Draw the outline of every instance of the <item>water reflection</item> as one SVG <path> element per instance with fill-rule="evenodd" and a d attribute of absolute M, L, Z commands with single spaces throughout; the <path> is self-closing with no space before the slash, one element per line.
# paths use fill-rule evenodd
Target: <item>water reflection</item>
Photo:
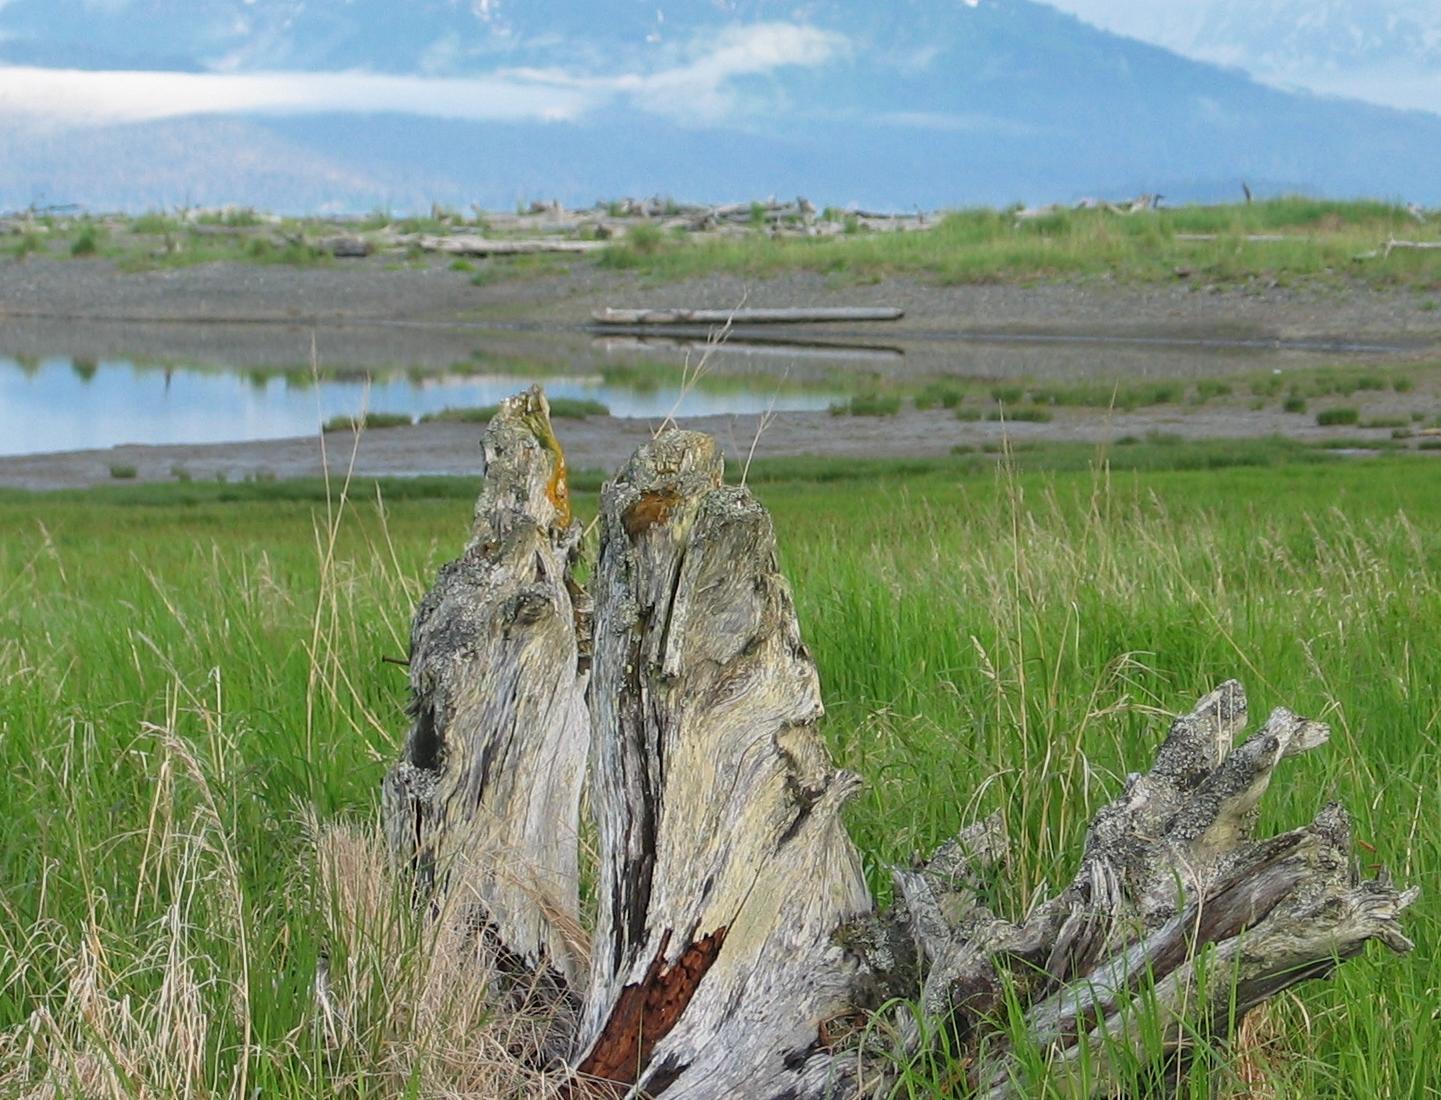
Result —
<path fill-rule="evenodd" d="M 0 357 L 0 453 L 10 455 L 105 447 L 126 443 L 157 444 L 222 442 L 292 437 L 315 433 L 324 421 L 364 410 L 417 417 L 446 409 L 494 404 L 534 380 L 542 381 L 551 396 L 599 400 L 617 416 L 662 417 L 676 409 L 687 416 L 825 408 L 836 395 L 767 382 L 763 376 L 681 391 L 681 370 L 606 369 L 598 373 L 531 378 L 513 374 L 397 372 L 369 377 L 361 373 L 317 378 L 308 373 L 259 370 L 232 371 L 140 364 L 124 360 Z"/>

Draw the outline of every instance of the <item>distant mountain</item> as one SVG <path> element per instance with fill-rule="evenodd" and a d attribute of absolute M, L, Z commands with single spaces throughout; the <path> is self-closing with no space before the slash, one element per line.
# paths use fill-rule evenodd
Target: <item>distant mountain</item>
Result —
<path fill-rule="evenodd" d="M 803 193 L 821 203 L 933 207 L 1163 191 L 1174 201 L 1236 196 L 1243 178 L 1257 191 L 1299 189 L 1337 195 L 1371 194 L 1441 205 L 1441 118 L 1275 90 L 1241 74 L 1107 33 L 1031 0 L 705 0 L 657 8 L 655 0 L 411 0 L 11 0 L 0 8 L 0 63 L 52 67 L 186 71 L 194 73 L 352 72 L 499 80 L 494 98 L 515 94 L 519 116 L 490 119 L 485 91 L 462 118 L 441 118 L 460 84 L 425 84 L 399 108 L 377 100 L 366 114 L 290 107 L 79 127 L 36 120 L 5 126 L 5 71 L 0 68 L 0 208 L 69 200 L 100 208 L 235 201 L 286 210 L 422 206 L 431 201 L 504 207 L 536 197 L 583 205 L 600 197 L 661 192 L 703 200 Z M 524 115 L 526 90 L 541 87 L 569 98 L 560 113 Z"/>
<path fill-rule="evenodd" d="M 1147 0 L 1143 2 L 1101 4 L 1096 0 L 1056 0 L 1057 5 L 1112 31 L 1127 34 L 1199 60 L 1240 68 L 1255 78 L 1278 85 L 1302 87 L 1329 94 L 1349 95 L 1388 105 L 1441 113 L 1441 4 L 1434 0 L 1217 0 Z"/>
<path fill-rule="evenodd" d="M 1190 56 L 1241 67 L 1255 74 L 1310 72 L 1343 72 L 1393 66 L 1419 71 L 1441 69 L 1441 5 L 1434 0 L 1272 0 L 1260 5 L 1251 0 L 1196 0 L 1186 15 L 1166 21 L 1171 30 L 1160 43 Z"/>
<path fill-rule="evenodd" d="M 1240 66 L 1260 79 L 1284 85 L 1297 85 L 1336 95 L 1361 97 L 1396 106 L 1424 110 L 1441 115 L 1441 4 L 1434 0 L 1288 0 L 1260 5 L 1239 0 L 1213 0 L 1191 44 L 1180 48 L 1188 55 Z"/>

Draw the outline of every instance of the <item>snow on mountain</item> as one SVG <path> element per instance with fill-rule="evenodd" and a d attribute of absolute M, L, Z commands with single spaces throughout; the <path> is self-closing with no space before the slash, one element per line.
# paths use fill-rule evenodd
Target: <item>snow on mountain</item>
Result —
<path fill-rule="evenodd" d="M 588 203 L 599 197 L 660 192 L 701 200 L 804 193 L 822 202 L 927 207 L 1162 191 L 1175 200 L 1236 196 L 1243 177 L 1256 189 L 1402 197 L 1441 205 L 1441 119 L 1264 87 L 1245 75 L 1106 32 L 1030 0 L 610 0 L 20 0 L 0 5 L 0 208 L 45 200 L 131 207 L 192 200 L 249 202 L 282 209 L 422 206 L 431 201 L 501 206 L 536 196 Z M 1364 21 L 1369 6 L 1279 0 L 1276 9 L 1354 11 L 1365 43 L 1391 28 L 1397 41 L 1431 42 L 1435 22 Z M 1230 0 L 1210 0 L 1191 34 L 1238 42 L 1247 8 Z M 1285 56 L 1302 56 L 1307 24 L 1296 15 L 1294 32 Z M 1386 11 L 1401 19 L 1417 0 L 1385 0 Z"/>
<path fill-rule="evenodd" d="M 1441 112 L 1441 0 L 1200 0 L 1054 0 L 1056 5 L 1106 29 L 1161 46 L 1191 58 L 1238 68 L 1262 81 L 1405 108 Z"/>

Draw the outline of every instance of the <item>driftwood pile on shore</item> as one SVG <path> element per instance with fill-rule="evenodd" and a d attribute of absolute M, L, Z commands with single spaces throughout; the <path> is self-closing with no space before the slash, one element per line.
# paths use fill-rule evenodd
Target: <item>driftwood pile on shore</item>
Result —
<path fill-rule="evenodd" d="M 533 204 L 529 210 L 515 213 L 475 211 L 475 224 L 469 228 L 459 225 L 449 234 L 409 234 L 381 231 L 380 242 L 383 247 L 418 248 L 423 251 L 471 256 L 506 255 L 551 252 L 585 252 L 604 247 L 604 242 L 622 240 L 641 227 L 700 239 L 745 236 L 761 230 L 773 237 L 827 237 L 853 232 L 902 232 L 933 228 L 939 217 L 922 213 L 904 215 L 862 210 L 820 212 L 806 199 L 713 205 L 683 204 L 660 198 L 640 201 L 626 199 L 583 210 L 569 210 L 559 204 Z"/>
<path fill-rule="evenodd" d="M 1006 873 L 1007 841 L 997 820 L 976 822 L 915 866 L 891 868 L 896 903 L 877 909 L 839 813 L 864 779 L 835 767 L 816 728 L 822 709 L 817 670 L 804 644 L 768 514 L 746 488 L 725 485 L 717 443 L 701 433 L 666 431 L 638 451 L 602 492 L 598 555 L 583 586 L 574 575 L 581 532 L 570 511 L 564 459 L 538 389 L 506 401 L 484 435 L 486 474 L 469 543 L 419 604 L 409 660 L 412 723 L 404 755 L 383 785 L 387 835 L 424 908 L 448 895 L 474 907 L 470 927 L 520 991 L 545 991 L 555 1006 L 546 1055 L 566 1098 L 884 1097 L 896 1075 L 896 1053 L 947 1052 L 958 1094 L 1033 1096 L 1035 1064 L 1020 1048 L 1040 1050 L 1047 1076 L 1080 1097 L 1111 1094 L 1127 1058 L 1151 1059 L 1162 1088 L 1199 1046 L 1225 1041 L 1253 1007 L 1359 953 L 1370 939 L 1406 952 L 1400 919 L 1416 893 L 1356 873 L 1345 810 L 1326 805 L 1309 824 L 1274 837 L 1256 836 L 1256 807 L 1283 761 L 1325 743 L 1327 727 L 1279 708 L 1239 745 L 1250 718 L 1240 684 L 1226 682 L 1173 722 L 1148 771 L 1129 776 L 1116 799 L 1095 815 L 1076 876 L 1013 923 L 987 906 L 987 883 Z M 580 915 L 581 837 L 593 834 L 595 919 L 588 936 Z"/>
<path fill-rule="evenodd" d="M 436 206 L 427 218 L 339 216 L 288 222 L 276 215 L 238 207 L 176 209 L 155 257 L 183 254 L 204 238 L 238 241 L 259 248 L 310 250 L 338 258 L 360 258 L 379 253 L 393 256 L 442 255 L 469 259 L 552 253 L 586 255 L 638 234 L 700 240 L 742 238 L 761 234 L 776 238 L 822 238 L 854 233 L 920 232 L 939 226 L 944 212 L 899 213 L 859 209 L 819 208 L 806 198 L 713 204 L 680 203 L 665 197 L 600 202 L 587 209 L 569 209 L 557 202 L 537 203 L 518 211 L 489 211 L 473 206 L 470 216 Z M 0 217 L 0 236 L 33 235 L 39 241 L 52 232 L 69 232 L 82 223 L 108 233 L 125 232 L 131 221 L 118 215 L 82 216 L 76 208 L 58 208 L 53 212 L 26 211 Z M 1162 195 L 1144 194 L 1123 203 L 1092 199 L 1011 209 L 1012 226 L 1018 232 L 1070 211 L 1095 211 L 1120 217 L 1154 214 L 1161 209 Z M 1238 235 L 1218 232 L 1176 232 L 1170 239 L 1193 243 L 1236 240 L 1262 245 L 1319 240 L 1324 236 L 1299 230 Z M 1385 259 L 1400 251 L 1430 252 L 1441 248 L 1441 241 L 1398 239 L 1394 237 L 1352 257 L 1357 261 Z M 1404 211 L 1419 225 L 1430 225 L 1427 212 L 1412 203 Z"/>
<path fill-rule="evenodd" d="M 377 252 L 400 254 L 419 252 L 470 258 L 548 253 L 588 253 L 641 228 L 708 239 L 741 236 L 761 231 L 772 236 L 822 237 L 854 232 L 897 232 L 929 229 L 939 222 L 939 215 L 923 213 L 902 214 L 865 210 L 819 210 L 806 198 L 718 204 L 679 203 L 664 197 L 596 203 L 591 209 L 571 210 L 556 202 L 533 204 L 521 211 L 490 211 L 473 206 L 470 218 L 440 207 L 432 208 L 426 231 L 408 231 L 405 224 L 416 220 L 398 217 L 376 228 L 369 218 L 341 217 L 311 220 L 302 229 L 286 229 L 281 217 L 236 207 L 178 209 L 172 218 L 181 235 L 166 241 L 164 254 L 185 250 L 184 237 L 259 240 L 273 247 L 306 246 L 339 258 L 360 258 Z M 49 219 L 31 211 L 0 219 L 0 235 L 51 232 Z M 101 216 L 86 220 L 107 232 L 125 230 L 128 220 L 119 216 Z"/>

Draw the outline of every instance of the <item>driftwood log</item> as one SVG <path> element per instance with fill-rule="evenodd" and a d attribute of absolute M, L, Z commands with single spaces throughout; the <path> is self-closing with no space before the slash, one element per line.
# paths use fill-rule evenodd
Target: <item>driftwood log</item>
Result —
<path fill-rule="evenodd" d="M 721 351 L 728 357 L 781 357 L 792 360 L 812 358 L 825 361 L 894 362 L 904 359 L 904 349 L 892 346 L 854 343 L 806 338 L 771 336 L 764 338 L 730 335 L 723 344 L 718 344 L 707 330 L 674 330 L 661 334 L 647 331 L 635 332 L 621 328 L 618 334 L 607 333 L 592 337 L 591 347 L 607 353 L 669 351 L 680 350 L 701 353 Z"/>
<path fill-rule="evenodd" d="M 1131 1023 L 1144 1012 L 1163 1048 L 1158 1080 L 1179 1068 L 1198 1042 L 1224 1040 L 1252 1007 L 1358 953 L 1372 938 L 1406 952 L 1399 916 L 1416 894 L 1355 873 L 1345 811 L 1327 805 L 1309 825 L 1275 837 L 1255 837 L 1256 808 L 1278 764 L 1325 742 L 1327 727 L 1278 708 L 1239 746 L 1249 718 L 1241 685 L 1227 681 L 1173 723 L 1150 766 L 1094 817 L 1076 877 L 1017 924 L 998 918 L 983 902 L 986 877 L 1004 873 L 1007 843 L 996 820 L 975 823 L 916 866 L 893 869 L 895 905 L 878 912 L 839 812 L 863 780 L 833 766 L 817 729 L 822 707 L 816 669 L 803 643 L 767 513 L 746 489 L 723 485 L 722 454 L 709 436 L 670 430 L 640 449 L 602 493 L 599 548 L 586 595 L 570 576 L 579 540 L 545 398 L 536 389 L 505 402 L 485 433 L 486 476 L 466 551 L 441 572 L 415 615 L 411 656 L 412 722 L 405 753 L 383 788 L 388 837 L 425 898 L 465 884 L 477 904 L 476 924 L 520 978 L 552 987 L 563 1019 L 553 1046 L 569 1097 L 883 1097 L 893 1083 L 896 1047 L 915 1055 L 945 1036 L 959 1094 L 1025 1097 L 1037 1089 L 1015 1037 L 1044 1053 L 1047 1075 L 1076 1095 L 1107 1095 L 1125 1055 L 1154 1056 Z M 578 846 L 586 765 L 596 838 L 595 917 L 587 960 L 580 918 Z"/>
<path fill-rule="evenodd" d="M 648 325 L 732 324 L 736 325 L 890 321 L 903 318 L 904 310 L 894 307 L 797 307 L 787 308 L 688 309 L 603 308 L 592 311 L 592 319 L 596 324 L 633 326 Z"/>
<path fill-rule="evenodd" d="M 455 234 L 447 236 L 419 235 L 398 235 L 393 238 L 395 243 L 413 245 L 426 252 L 471 257 L 477 257 L 550 253 L 588 253 L 603 250 L 606 246 L 605 242 L 567 239 L 555 237 L 520 239 L 487 238 L 475 235 Z"/>
<path fill-rule="evenodd" d="M 1384 255 L 1388 256 L 1391 252 L 1399 250 L 1428 251 L 1441 250 L 1441 241 L 1420 241 L 1404 240 L 1392 238 L 1388 240 L 1384 248 Z"/>

